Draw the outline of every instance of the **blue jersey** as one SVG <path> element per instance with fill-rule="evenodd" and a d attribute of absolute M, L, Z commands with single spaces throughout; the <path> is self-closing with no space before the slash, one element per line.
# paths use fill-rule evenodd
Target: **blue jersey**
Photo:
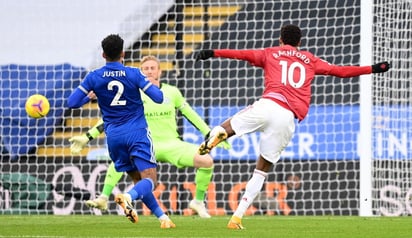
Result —
<path fill-rule="evenodd" d="M 139 90 L 141 90 L 151 98 L 154 102 L 161 103 L 163 100 L 163 94 L 157 86 L 153 85 L 139 69 L 125 66 L 119 62 L 108 62 L 105 66 L 90 72 L 85 78 L 78 88 L 69 96 L 68 102 L 68 106 L 72 108 L 79 107 L 89 101 L 87 95 L 91 90 L 96 94 L 104 123 L 110 156 L 114 162 L 117 171 L 141 171 L 146 168 L 156 166 L 155 162 L 150 134 L 147 128 L 148 126 L 144 114 L 143 104 Z M 130 157 L 137 158 L 131 164 Z"/>
<path fill-rule="evenodd" d="M 123 125 L 127 123 L 134 123 L 140 128 L 146 128 L 147 124 L 144 115 L 143 103 L 139 91 L 140 88 L 144 91 L 150 87 L 151 85 L 150 81 L 145 77 L 139 69 L 130 67 L 126 67 L 117 61 L 112 63 L 108 63 L 103 67 L 89 73 L 79 87 L 88 92 L 93 90 L 98 98 L 98 102 L 103 118 L 105 125 L 110 126 L 110 124 L 119 125 Z"/>

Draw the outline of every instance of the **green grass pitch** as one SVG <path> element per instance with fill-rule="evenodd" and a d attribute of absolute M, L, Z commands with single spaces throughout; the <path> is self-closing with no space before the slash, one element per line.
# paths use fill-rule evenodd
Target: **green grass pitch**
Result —
<path fill-rule="evenodd" d="M 301 237 L 310 238 L 337 238 L 341 237 L 362 238 L 404 238 L 412 238 L 412 217 L 370 217 L 366 218 L 354 216 L 247 216 L 242 220 L 246 230 L 230 230 L 225 227 L 230 216 L 219 216 L 208 219 L 203 219 L 193 216 L 171 216 L 177 227 L 173 229 L 161 229 L 158 221 L 152 216 L 140 216 L 137 224 L 132 223 L 122 216 L 112 215 L 95 216 L 91 215 L 71 215 L 67 216 L 45 215 L 0 215 L 0 237 L 172 237 L 180 238 L 189 237 L 235 237 L 266 238 L 264 237 L 287 238 Z"/>

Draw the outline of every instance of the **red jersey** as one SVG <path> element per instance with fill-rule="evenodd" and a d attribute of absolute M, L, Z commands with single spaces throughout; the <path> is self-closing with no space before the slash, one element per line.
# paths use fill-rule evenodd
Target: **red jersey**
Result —
<path fill-rule="evenodd" d="M 252 65 L 263 68 L 264 72 L 264 91 L 262 97 L 273 100 L 293 112 L 295 116 L 300 121 L 304 119 L 308 113 L 311 96 L 311 84 L 315 75 L 331 75 L 343 78 L 358 76 L 364 74 L 369 74 L 373 71 L 371 66 L 340 66 L 331 64 L 315 56 L 311 53 L 307 51 L 300 51 L 295 47 L 288 45 L 255 50 L 232 50 L 228 49 L 214 50 L 214 57 L 219 57 L 230 58 L 248 61 Z"/>

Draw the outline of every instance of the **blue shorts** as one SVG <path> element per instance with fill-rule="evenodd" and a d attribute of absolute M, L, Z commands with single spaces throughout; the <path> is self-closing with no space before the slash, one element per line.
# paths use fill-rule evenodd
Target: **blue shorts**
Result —
<path fill-rule="evenodd" d="M 118 172 L 143 171 L 147 169 L 158 167 L 155 159 L 153 146 L 152 141 L 149 130 L 146 128 L 139 128 L 137 129 L 129 130 L 122 133 L 116 133 L 115 135 L 107 134 L 107 141 L 108 149 L 110 157 L 114 163 L 115 167 Z"/>

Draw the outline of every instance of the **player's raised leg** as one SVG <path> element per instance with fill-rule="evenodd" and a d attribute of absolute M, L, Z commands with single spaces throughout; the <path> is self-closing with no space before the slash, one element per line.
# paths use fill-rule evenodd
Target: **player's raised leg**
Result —
<path fill-rule="evenodd" d="M 208 138 L 199 146 L 198 153 L 201 155 L 207 154 L 208 153 L 221 142 L 228 138 L 228 135 L 226 131 L 223 127 L 219 126 L 213 128 Z"/>

